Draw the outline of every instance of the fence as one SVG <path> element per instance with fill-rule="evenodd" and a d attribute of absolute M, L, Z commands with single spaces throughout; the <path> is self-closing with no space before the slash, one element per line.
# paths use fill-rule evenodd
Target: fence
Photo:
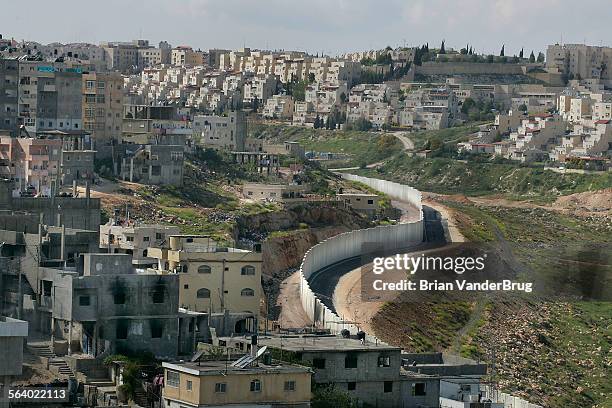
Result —
<path fill-rule="evenodd" d="M 302 306 L 309 317 L 317 327 L 329 329 L 333 333 L 338 333 L 343 329 L 347 329 L 354 334 L 358 329 L 354 324 L 345 322 L 325 305 L 314 293 L 309 285 L 308 280 L 313 274 L 321 269 L 346 259 L 361 255 L 362 244 L 372 242 L 382 244 L 388 249 L 397 249 L 421 242 L 423 235 L 423 218 L 422 211 L 419 220 L 414 222 L 395 225 L 383 226 L 353 231 L 341 234 L 328 239 L 314 246 L 305 254 L 300 269 L 300 294 Z M 419 191 L 413 188 L 392 182 L 347 174 L 341 174 L 345 179 L 362 183 L 387 195 L 394 199 L 408 202 L 421 209 L 421 195 Z M 380 341 L 373 336 L 368 335 L 368 341 Z"/>

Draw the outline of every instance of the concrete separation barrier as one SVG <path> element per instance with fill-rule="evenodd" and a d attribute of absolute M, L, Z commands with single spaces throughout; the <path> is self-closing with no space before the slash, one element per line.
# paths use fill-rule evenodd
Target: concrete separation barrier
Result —
<path fill-rule="evenodd" d="M 341 174 L 345 179 L 362 183 L 389 196 L 393 199 L 408 202 L 422 211 L 418 221 L 352 231 L 335 236 L 319 243 L 306 252 L 300 267 L 300 295 L 303 308 L 316 327 L 328 329 L 334 334 L 338 334 L 343 329 L 348 329 L 353 335 L 358 331 L 358 327 L 352 323 L 344 321 L 326 306 L 311 289 L 307 280 L 317 271 L 343 260 L 361 255 L 362 244 L 374 242 L 382 244 L 389 249 L 399 249 L 422 242 L 424 225 L 420 192 L 411 187 L 388 181 L 358 176 L 350 174 Z M 375 336 L 367 334 L 367 341 L 380 342 Z"/>

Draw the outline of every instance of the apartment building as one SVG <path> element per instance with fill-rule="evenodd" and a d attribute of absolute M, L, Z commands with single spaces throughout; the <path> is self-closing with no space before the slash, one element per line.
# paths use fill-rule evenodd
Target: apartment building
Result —
<path fill-rule="evenodd" d="M 35 133 L 41 130 L 52 129 L 69 131 L 82 129 L 82 67 L 69 67 L 61 63 L 53 63 L 42 61 L 19 60 L 19 87 L 18 120 L 25 125 L 28 132 Z"/>
<path fill-rule="evenodd" d="M 105 42 L 100 44 L 104 51 L 108 70 L 114 71 L 118 71 L 122 73 L 133 73 L 139 71 L 139 56 L 141 50 L 152 48 L 149 44 L 149 40 L 135 40 L 131 42 Z"/>
<path fill-rule="evenodd" d="M 260 104 L 265 104 L 268 99 L 276 93 L 278 82 L 276 78 L 272 75 L 263 75 L 261 76 L 256 76 L 246 79 L 243 89 L 243 103 L 247 104 L 251 104 L 256 100 Z"/>
<path fill-rule="evenodd" d="M 261 406 L 281 408 L 290 407 L 303 408 L 310 407 L 311 391 L 311 370 L 306 367 L 284 363 L 265 364 L 261 362 L 255 362 L 243 368 L 235 366 L 233 361 L 208 359 L 204 361 L 192 362 L 162 362 L 165 380 L 162 397 L 165 408 L 229 406 Z"/>
<path fill-rule="evenodd" d="M 179 327 L 178 276 L 135 273 L 129 254 L 107 254 L 85 253 L 77 269 L 45 267 L 42 273 L 42 280 L 52 282 L 51 296 L 52 326 L 55 330 L 55 335 L 68 341 L 71 346 L 75 343 L 82 352 L 94 356 L 108 354 L 150 351 L 159 358 L 175 358 L 179 353 L 180 336 Z"/>
<path fill-rule="evenodd" d="M 204 64 L 205 58 L 205 54 L 200 51 L 194 51 L 191 47 L 185 46 L 179 46 L 171 50 L 171 64 L 174 66 L 193 66 L 200 65 Z"/>
<path fill-rule="evenodd" d="M 121 177 L 127 181 L 145 184 L 182 186 L 183 182 L 184 162 L 184 145 L 160 145 L 155 144 L 149 145 L 139 146 L 137 150 L 127 156 L 122 158 L 121 169 Z"/>
<path fill-rule="evenodd" d="M 164 64 L 170 64 L 172 59 L 172 50 L 170 44 L 164 41 L 159 43 L 158 48 L 144 48 L 138 50 L 138 67 L 141 69 L 157 66 Z"/>
<path fill-rule="evenodd" d="M 82 89 L 83 96 L 82 101 L 82 105 L 83 125 L 84 129 L 90 132 L 94 147 L 99 152 L 99 156 L 106 157 L 110 156 L 111 152 L 109 146 L 119 139 L 121 134 L 123 113 L 123 79 L 120 73 L 99 73 L 93 72 L 83 74 Z"/>
<path fill-rule="evenodd" d="M 95 44 L 81 43 L 73 43 L 67 44 L 54 43 L 37 47 L 45 58 L 54 60 L 60 58 L 64 59 L 64 61 L 71 60 L 78 61 L 84 66 L 86 66 L 97 72 L 103 72 L 108 70 L 105 52 L 103 48 Z"/>
<path fill-rule="evenodd" d="M 0 59 L 0 130 L 8 131 L 10 135 L 17 135 L 18 131 L 18 123 L 17 119 L 18 113 L 18 92 L 19 76 L 18 65 L 19 63 L 17 59 Z"/>
<path fill-rule="evenodd" d="M 288 120 L 293 118 L 294 106 L 294 101 L 292 96 L 288 95 L 275 95 L 268 99 L 263 109 L 262 113 L 263 117 L 268 118 L 275 119 Z"/>
<path fill-rule="evenodd" d="M 551 71 L 555 72 L 559 72 L 569 79 L 588 79 L 592 78 L 599 79 L 608 84 L 612 81 L 612 47 L 593 46 L 582 44 L 556 44 L 548 46 L 546 56 L 546 68 Z"/>
<path fill-rule="evenodd" d="M 179 300 L 180 306 L 196 312 L 222 312 L 227 310 L 233 312 L 246 312 L 255 316 L 259 315 L 261 292 L 261 278 L 262 256 L 260 252 L 218 246 L 216 242 L 208 236 L 186 235 L 168 236 L 168 246 L 163 248 L 148 248 L 148 256 L 158 260 L 157 271 L 163 274 L 178 274 L 180 287 Z"/>
<path fill-rule="evenodd" d="M 122 123 L 121 142 L 127 144 L 139 144 L 144 145 L 148 144 L 185 145 L 192 132 L 191 125 L 185 118 L 178 115 L 177 107 L 173 106 L 165 106 L 131 105 L 127 104 L 123 106 L 124 111 Z"/>
<path fill-rule="evenodd" d="M 226 116 L 204 115 L 196 115 L 193 119 L 193 136 L 196 141 L 197 145 L 203 148 L 209 148 L 219 150 L 244 151 L 247 129 L 246 117 L 243 111 L 231 111 Z"/>
<path fill-rule="evenodd" d="M 51 194 L 51 182 L 57 180 L 60 173 L 60 165 L 62 150 L 62 141 L 58 139 L 19 138 L 4 136 L 0 138 L 0 153 L 3 166 L 3 176 L 14 181 L 17 191 L 26 191 L 29 185 L 35 188 L 34 192 L 46 195 Z"/>
<path fill-rule="evenodd" d="M 92 184 L 95 178 L 94 163 L 94 158 L 96 154 L 96 150 L 86 149 L 88 150 L 82 149 L 78 150 L 62 150 L 61 154 L 60 169 L 60 182 L 62 186 L 70 186 L 74 183 L 81 185 Z"/>

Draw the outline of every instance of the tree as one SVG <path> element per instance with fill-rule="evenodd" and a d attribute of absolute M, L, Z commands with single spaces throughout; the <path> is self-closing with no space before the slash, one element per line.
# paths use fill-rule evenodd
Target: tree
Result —
<path fill-rule="evenodd" d="M 487 63 L 493 63 L 494 61 L 494 56 L 492 55 L 488 55 L 487 58 Z"/>
<path fill-rule="evenodd" d="M 313 73 L 309 73 L 308 78 L 309 83 L 314 83 L 315 81 L 315 74 Z"/>
<path fill-rule="evenodd" d="M 500 57 L 504 57 L 505 55 L 505 44 L 503 45 L 502 46 L 500 53 Z"/>
<path fill-rule="evenodd" d="M 347 97 L 346 93 L 342 92 L 340 95 L 340 99 L 342 103 L 345 103 L 347 99 Z"/>
<path fill-rule="evenodd" d="M 530 63 L 534 63 L 536 60 L 535 56 L 533 51 L 532 50 L 529 58 L 529 61 Z"/>
<path fill-rule="evenodd" d="M 522 47 L 521 50 L 519 54 L 519 58 L 522 59 L 524 58 L 524 50 Z"/>
<path fill-rule="evenodd" d="M 446 53 L 445 48 L 445 41 L 443 40 L 441 44 L 440 51 L 439 49 L 439 54 L 444 54 Z"/>
<path fill-rule="evenodd" d="M 462 105 L 461 110 L 462 113 L 464 114 L 468 114 L 471 109 L 475 108 L 476 104 L 476 103 L 473 99 L 468 97 L 469 98 L 466 98 Z"/>
<path fill-rule="evenodd" d="M 469 48 L 469 52 L 468 53 L 469 55 L 473 55 L 473 50 L 471 46 Z"/>
<path fill-rule="evenodd" d="M 321 120 L 318 114 L 317 115 L 313 125 L 314 129 L 318 129 L 322 126 L 321 121 Z"/>
<path fill-rule="evenodd" d="M 528 109 L 527 105 L 523 103 L 524 104 L 522 104 L 518 107 L 519 111 L 525 112 L 525 114 L 528 110 Z"/>
<path fill-rule="evenodd" d="M 315 385 L 313 392 L 313 397 L 311 403 L 312 408 L 357 408 L 357 401 L 348 394 L 342 390 L 334 388 L 334 385 Z"/>
<path fill-rule="evenodd" d="M 544 63 L 545 59 L 545 57 L 543 53 L 541 52 L 538 53 L 537 62 L 540 63 Z"/>

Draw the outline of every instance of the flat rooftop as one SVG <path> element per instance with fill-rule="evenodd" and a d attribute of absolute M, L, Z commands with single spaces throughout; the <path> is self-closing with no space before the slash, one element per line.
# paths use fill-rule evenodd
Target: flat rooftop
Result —
<path fill-rule="evenodd" d="M 266 346 L 277 349 L 281 349 L 296 352 L 304 351 L 313 352 L 322 352 L 337 351 L 341 352 L 352 351 L 380 351 L 387 350 L 400 351 L 400 348 L 384 344 L 367 342 L 362 344 L 360 340 L 344 338 L 340 336 L 306 336 L 286 337 L 282 336 L 264 337 L 258 337 L 258 343 L 262 346 Z"/>
<path fill-rule="evenodd" d="M 162 363 L 163 367 L 169 369 L 200 376 L 207 375 L 234 374 L 263 374 L 270 373 L 270 374 L 283 372 L 286 373 L 301 373 L 311 371 L 308 367 L 290 364 L 265 365 L 260 362 L 257 365 L 240 368 L 231 366 L 232 361 L 228 363 L 224 360 L 215 360 L 216 361 L 184 362 Z"/>

